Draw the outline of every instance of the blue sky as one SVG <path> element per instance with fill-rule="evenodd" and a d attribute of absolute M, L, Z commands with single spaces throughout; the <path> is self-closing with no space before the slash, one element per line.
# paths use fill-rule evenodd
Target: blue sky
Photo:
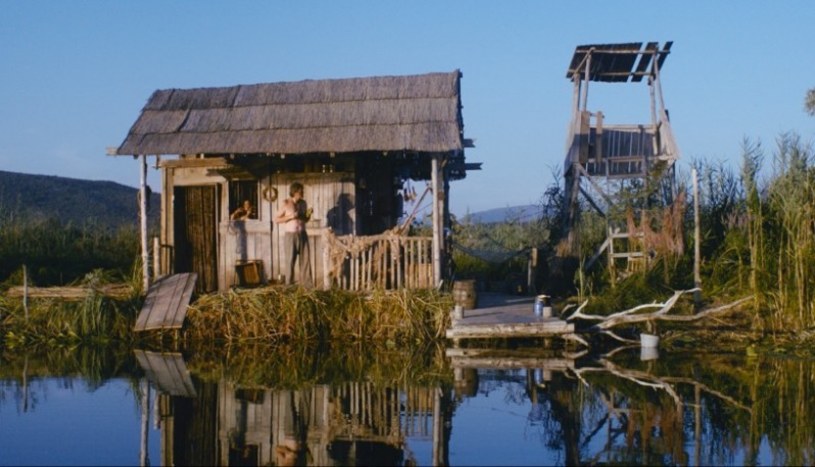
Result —
<path fill-rule="evenodd" d="M 661 76 L 666 103 L 682 155 L 680 170 L 696 157 L 738 163 L 742 138 L 754 138 L 771 150 L 779 133 L 792 130 L 809 142 L 815 132 L 815 119 L 802 111 L 806 90 L 815 86 L 815 1 L 693 1 L 671 2 L 619 1 L 285 1 L 0 1 L 0 170 L 114 181 L 133 186 L 139 184 L 138 163 L 130 158 L 105 156 L 105 147 L 119 145 L 154 89 L 202 87 L 312 79 L 414 74 L 460 69 L 465 135 L 476 140 L 476 148 L 466 151 L 468 161 L 483 162 L 483 169 L 452 185 L 451 203 L 454 214 L 537 202 L 552 179 L 552 170 L 562 165 L 573 88 L 564 75 L 576 45 L 637 41 L 675 41 Z M 603 110 L 610 123 L 648 122 L 647 85 L 592 86 L 589 107 Z M 642 98 L 643 106 L 615 105 L 621 95 Z M 158 172 L 151 169 L 150 184 L 158 188 Z"/>

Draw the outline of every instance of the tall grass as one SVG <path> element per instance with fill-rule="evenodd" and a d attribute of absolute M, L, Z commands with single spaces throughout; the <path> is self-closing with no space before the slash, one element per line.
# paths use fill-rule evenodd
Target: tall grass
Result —
<path fill-rule="evenodd" d="M 708 299 L 726 300 L 730 297 L 753 295 L 752 325 L 754 330 L 771 332 L 775 335 L 788 331 L 802 331 L 815 326 L 815 156 L 812 145 L 805 143 L 794 132 L 779 135 L 770 167 L 763 167 L 766 157 L 764 149 L 760 143 L 745 139 L 741 147 L 741 166 L 736 168 L 721 162 L 697 160 L 692 163 L 700 176 L 702 287 Z M 634 274 L 617 284 L 618 290 L 614 290 L 607 268 L 599 267 L 587 272 L 579 271 L 574 278 L 580 295 L 591 295 L 610 310 L 628 307 L 635 301 L 641 303 L 653 298 L 653 293 L 669 294 L 671 289 L 692 287 L 692 248 L 673 258 L 658 252 L 650 270 Z M 639 188 L 635 186 L 619 195 L 620 201 L 604 220 L 585 208 L 579 225 L 580 255 L 584 260 L 595 253 L 605 238 L 605 225 L 618 221 L 625 209 L 633 209 L 647 212 L 647 206 L 638 200 L 647 198 L 647 184 Z M 683 217 L 684 244 L 693 245 L 693 200 L 688 196 Z M 649 213 L 648 217 L 657 232 L 666 224 L 658 222 L 658 216 Z M 688 192 L 688 180 L 679 178 L 678 193 Z M 653 267 L 662 267 L 662 278 L 654 274 Z"/>
<path fill-rule="evenodd" d="M 776 302 L 774 308 L 776 313 L 772 316 L 774 327 L 800 329 L 815 325 L 815 283 L 815 211 L 815 171 L 812 147 L 802 143 L 797 135 L 786 134 L 779 137 L 773 168 L 774 176 L 767 188 L 766 205 L 772 222 L 767 226 L 769 237 L 774 240 L 775 272 L 775 287 L 772 287 L 768 298 Z M 764 262 L 768 267 L 771 260 L 767 257 Z"/>
<path fill-rule="evenodd" d="M 699 162 L 695 164 L 702 177 L 702 226 L 703 286 L 708 295 L 753 295 L 753 327 L 774 332 L 802 330 L 815 326 L 815 170 L 812 145 L 803 143 L 797 134 L 786 133 L 779 136 L 773 153 L 771 170 L 762 178 L 765 153 L 760 143 L 747 140 L 742 143 L 742 161 L 739 174 L 722 164 Z M 686 232 L 691 231 L 692 224 L 686 222 Z"/>
<path fill-rule="evenodd" d="M 131 342 L 133 337 L 132 328 L 142 300 L 135 294 L 128 300 L 119 301 L 108 298 L 95 290 L 95 287 L 107 281 L 105 273 L 97 270 L 87 275 L 80 284 L 88 288 L 88 294 L 83 301 L 66 301 L 56 298 L 31 300 L 26 314 L 21 300 L 0 296 L 0 339 L 5 347 L 34 347 L 45 345 L 52 347 L 62 347 L 80 344 L 105 344 L 113 342 Z"/>
<path fill-rule="evenodd" d="M 327 291 L 309 290 L 298 287 L 268 287 L 259 289 L 233 290 L 228 292 L 203 296 L 190 306 L 187 316 L 188 324 L 184 331 L 184 339 L 203 343 L 214 341 L 280 343 L 296 341 L 307 342 L 347 341 L 366 342 L 374 341 L 394 345 L 429 341 L 442 338 L 449 322 L 449 311 L 453 305 L 451 296 L 432 290 L 375 291 L 369 294 L 333 290 Z"/>
<path fill-rule="evenodd" d="M 139 241 L 136 226 L 115 229 L 90 221 L 82 225 L 70 223 L 64 224 L 55 219 L 27 218 L 0 205 L 0 284 L 7 286 L 21 283 L 21 267 L 26 264 L 30 281 L 41 286 L 62 285 L 79 280 L 92 270 L 103 269 L 125 275 L 130 271 L 134 260 L 138 255 Z"/>

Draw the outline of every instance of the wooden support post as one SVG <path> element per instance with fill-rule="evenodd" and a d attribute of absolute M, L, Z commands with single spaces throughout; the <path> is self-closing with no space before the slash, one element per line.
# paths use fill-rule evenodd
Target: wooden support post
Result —
<path fill-rule="evenodd" d="M 159 237 L 154 235 L 152 245 L 152 275 L 153 281 L 157 280 L 161 275 L 161 249 Z"/>
<path fill-rule="evenodd" d="M 322 236 L 322 258 L 323 280 L 323 289 L 328 291 L 331 287 L 330 268 L 330 257 L 332 246 L 331 242 L 329 240 L 328 230 L 324 230 Z M 339 274 L 338 270 L 335 274 Z"/>
<path fill-rule="evenodd" d="M 694 286 L 696 290 L 693 295 L 697 307 L 701 302 L 701 275 L 700 271 L 701 255 L 700 242 L 701 238 L 700 223 L 700 210 L 698 183 L 698 174 L 694 167 L 692 170 L 693 196 L 694 200 Z"/>
<path fill-rule="evenodd" d="M 439 154 L 433 154 L 431 161 L 431 183 L 433 195 L 432 198 L 432 241 L 433 249 L 432 253 L 433 263 L 433 275 L 434 287 L 439 284 L 442 276 L 441 272 L 441 257 L 443 237 L 442 212 L 441 206 L 443 198 L 443 194 L 441 188 Z"/>
<path fill-rule="evenodd" d="M 613 231 L 612 227 L 608 227 L 608 261 L 609 275 L 612 287 L 613 288 L 616 284 L 616 264 L 614 256 L 615 255 L 614 244 L 614 236 L 615 232 Z"/>
<path fill-rule="evenodd" d="M 140 462 L 140 466 L 144 467 L 150 465 L 149 460 L 148 444 L 149 428 L 149 419 L 148 415 L 150 386 L 146 379 L 142 379 L 140 386 L 142 390 L 141 409 L 141 425 Z"/>
<path fill-rule="evenodd" d="M 588 90 L 590 78 L 590 73 L 592 53 L 593 50 L 590 50 L 587 55 L 585 63 L 584 76 L 584 80 L 582 92 L 582 107 L 585 112 L 587 108 Z"/>
<path fill-rule="evenodd" d="M 140 230 L 141 242 L 142 275 L 143 281 L 143 293 L 146 294 L 150 284 L 149 267 L 149 256 L 147 232 L 147 185 L 146 181 L 147 175 L 147 155 L 141 155 L 140 178 L 139 205 Z"/>
<path fill-rule="evenodd" d="M 595 160 L 598 165 L 597 169 L 598 173 L 603 162 L 604 155 L 603 140 L 603 128 L 604 116 L 603 112 L 599 111 L 596 113 L 595 136 Z M 608 170 L 606 164 L 606 176 L 608 176 Z"/>
<path fill-rule="evenodd" d="M 536 283 L 536 273 L 538 258 L 538 249 L 533 247 L 530 251 L 530 254 L 528 262 L 528 266 L 527 289 L 530 294 L 536 294 L 537 292 L 535 285 Z"/>
<path fill-rule="evenodd" d="M 433 395 L 433 414 L 432 437 L 432 453 L 433 465 L 444 465 L 443 460 L 443 437 L 444 439 L 443 432 L 441 402 L 441 396 L 442 388 L 440 387 L 431 388 Z"/>

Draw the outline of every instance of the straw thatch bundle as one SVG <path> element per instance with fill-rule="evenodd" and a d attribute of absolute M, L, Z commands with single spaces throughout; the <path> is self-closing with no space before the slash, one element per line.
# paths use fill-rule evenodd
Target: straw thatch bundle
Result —
<path fill-rule="evenodd" d="M 462 149 L 462 124 L 459 90 L 460 71 L 456 70 L 449 73 L 272 83 L 213 88 L 159 90 L 154 92 L 117 153 L 121 155 L 136 154 L 230 154 L 342 152 L 404 150 L 442 152 Z"/>
<path fill-rule="evenodd" d="M 451 296 L 432 290 L 375 291 L 370 294 L 350 292 L 336 289 L 328 291 L 310 290 L 293 286 L 238 290 L 203 296 L 191 305 L 187 314 L 188 325 L 184 331 L 186 338 L 192 341 L 209 342 L 213 341 L 282 343 L 296 341 L 377 341 L 391 343 L 429 341 L 443 338 L 449 319 L 449 311 L 453 305 Z"/>

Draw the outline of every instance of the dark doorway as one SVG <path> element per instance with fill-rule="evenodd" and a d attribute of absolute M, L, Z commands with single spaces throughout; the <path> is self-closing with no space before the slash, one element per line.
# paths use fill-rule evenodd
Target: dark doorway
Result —
<path fill-rule="evenodd" d="M 217 240 L 218 212 L 218 199 L 217 186 L 191 186 L 187 187 L 176 187 L 174 191 L 175 227 L 175 272 L 194 272 L 198 274 L 196 293 L 206 293 L 216 291 L 218 287 Z"/>

